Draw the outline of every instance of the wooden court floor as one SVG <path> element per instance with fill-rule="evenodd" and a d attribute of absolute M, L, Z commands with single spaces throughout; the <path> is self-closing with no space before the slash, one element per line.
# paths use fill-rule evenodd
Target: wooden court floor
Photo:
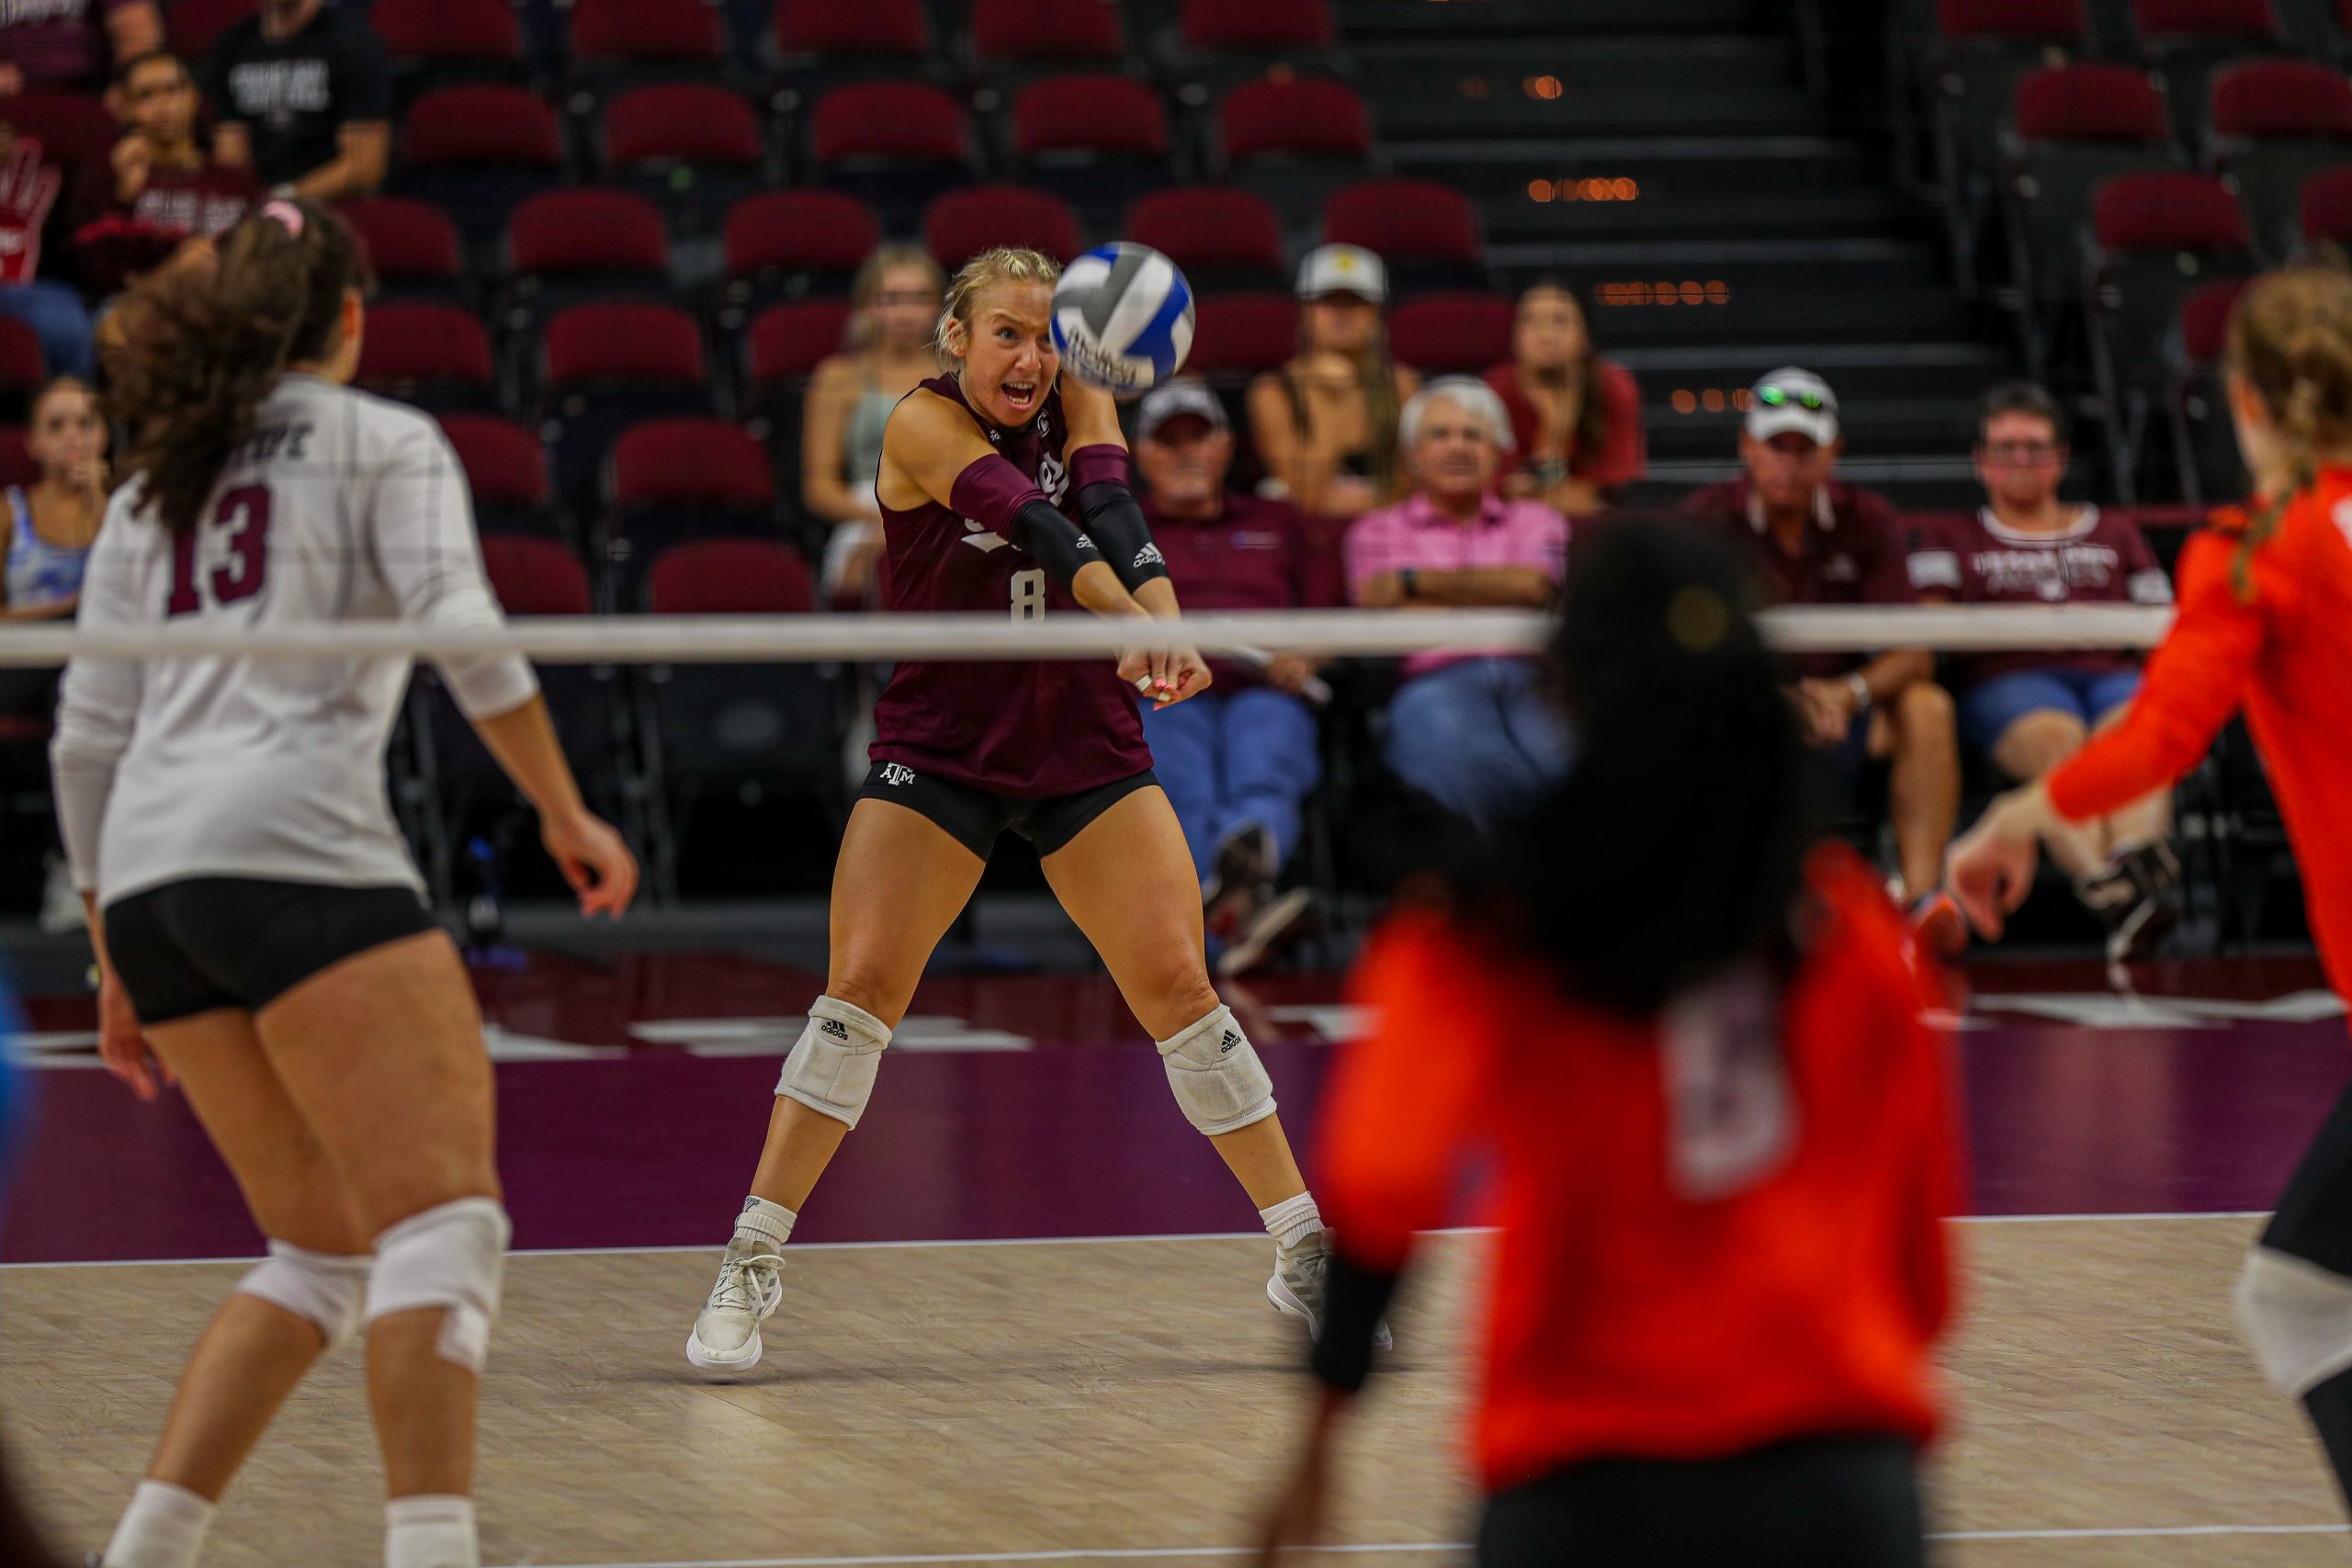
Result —
<path fill-rule="evenodd" d="M 1264 1241 L 1205 1239 L 796 1249 L 765 1365 L 733 1385 L 701 1382 L 681 1350 L 713 1259 L 701 1252 L 515 1257 L 484 1400 L 484 1562 L 504 1565 L 1100 1562 L 1228 1561 L 1300 1416 L 1295 1330 L 1263 1303 Z M 2297 1568 L 2347 1560 L 2344 1533 L 2178 1533 L 2338 1524 L 2344 1517 L 2294 1409 L 2263 1387 L 2233 1333 L 2226 1301 L 2250 1220 L 2220 1216 L 1967 1224 L 1967 1325 L 1951 1358 L 1958 1419 L 1934 1471 L 1939 1562 L 1952 1568 Z M 62 1546 L 100 1545 L 143 1461 L 183 1353 L 239 1265 L 12 1269 L 0 1275 L 0 1409 L 14 1459 Z M 1442 1237 L 1396 1323 L 1401 1352 L 1356 1426 L 1338 1534 L 1359 1552 L 1304 1559 L 1412 1568 L 1458 1562 L 1468 1514 L 1458 1442 L 1460 1307 L 1477 1261 L 1476 1237 Z M 377 1562 L 379 1474 L 359 1395 L 357 1357 L 348 1351 L 313 1374 L 225 1503 L 207 1561 L 218 1568 Z"/>

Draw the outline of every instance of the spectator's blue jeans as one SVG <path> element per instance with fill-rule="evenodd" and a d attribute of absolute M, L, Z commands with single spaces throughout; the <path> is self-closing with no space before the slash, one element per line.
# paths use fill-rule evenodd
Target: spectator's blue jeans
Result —
<path fill-rule="evenodd" d="M 1167 708 L 1143 705 L 1142 717 L 1157 775 L 1175 811 L 1200 875 L 1205 881 L 1223 841 L 1244 826 L 1262 826 L 1273 838 L 1277 864 L 1287 860 L 1300 836 L 1301 802 L 1321 781 L 1317 720 L 1303 700 L 1272 688 L 1250 686 L 1227 693 L 1215 690 Z"/>
<path fill-rule="evenodd" d="M 20 285 L 0 286 L 0 313 L 15 318 L 32 330 L 40 341 L 47 376 L 72 375 L 88 381 L 96 377 L 92 320 L 78 293 L 69 286 L 51 280 L 36 279 Z"/>
<path fill-rule="evenodd" d="M 1536 688 L 1536 665 L 1523 659 L 1479 658 L 1444 665 L 1406 682 L 1389 705 L 1385 760 L 1399 778 L 1484 829 L 1512 811 L 1531 806 L 1566 769 L 1570 744 L 1563 720 Z"/>

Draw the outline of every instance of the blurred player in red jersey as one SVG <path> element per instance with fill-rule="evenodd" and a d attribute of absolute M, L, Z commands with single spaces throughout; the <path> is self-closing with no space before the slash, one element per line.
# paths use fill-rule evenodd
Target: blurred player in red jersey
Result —
<path fill-rule="evenodd" d="M 1434 908 L 1400 913 L 1376 939 L 1357 978 L 1374 1021 L 1339 1065 L 1319 1121 L 1320 1192 L 1336 1242 L 1314 1369 L 1324 1386 L 1304 1458 L 1265 1527 L 1266 1554 L 1317 1534 L 1332 1432 L 1369 1370 L 1374 1330 L 1419 1231 L 1442 1224 L 1466 1161 L 1490 1155 L 1498 1237 L 1476 1423 L 1476 1461 L 1487 1500 L 1477 1554 L 1482 1564 L 1888 1568 L 1924 1561 L 1916 1459 L 1938 1421 L 1928 1358 L 1949 1312 L 1944 1219 L 1958 1195 L 1953 1100 L 1940 1043 L 1923 1026 L 1899 916 L 1857 856 L 1809 843 L 1804 744 L 1747 606 L 1752 589 L 1726 547 L 1663 520 L 1615 523 L 1573 558 L 1553 665 L 1582 746 L 1565 781 Z"/>
<path fill-rule="evenodd" d="M 2264 277 L 2239 302 L 2229 328 L 2229 400 L 2257 500 L 2246 513 L 2224 513 L 2189 542 L 2177 563 L 2178 617 L 2151 659 L 2129 716 L 2036 784 L 1999 798 L 1951 855 L 1951 890 L 1979 931 L 1996 937 L 2031 886 L 2040 842 L 2056 828 L 2092 820 L 2179 778 L 2203 758 L 2219 728 L 2242 708 L 2263 759 L 2303 877 L 2311 927 L 2332 988 L 2352 995 L 2352 275 L 2308 266 Z M 2335 1107 L 2289 1186 L 2239 1281 L 2237 1312 L 2268 1376 L 2306 1405 L 2347 1497 L 2352 1497 L 2352 1113 L 2350 1093 Z"/>

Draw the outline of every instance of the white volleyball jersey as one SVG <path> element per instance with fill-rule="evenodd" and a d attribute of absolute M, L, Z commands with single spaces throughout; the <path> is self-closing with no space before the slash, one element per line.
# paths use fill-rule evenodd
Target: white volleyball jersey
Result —
<path fill-rule="evenodd" d="M 60 819 L 77 884 L 107 902 L 175 880 L 215 874 L 354 886 L 423 885 L 387 800 L 383 753 L 413 670 L 409 656 L 321 659 L 170 658 L 137 661 L 74 659 L 64 678 L 52 753 Z M 89 560 L 77 616 L 83 627 L 267 626 L 403 620 L 431 629 L 497 626 L 503 616 L 485 580 L 462 468 L 440 427 L 420 412 L 309 376 L 288 373 L 263 405 L 255 435 L 227 462 L 193 532 L 175 536 L 141 508 L 135 479 L 115 495 Z M 537 690 L 529 664 L 517 655 L 484 655 L 441 664 L 453 694 L 468 716 L 494 716 L 519 706 Z"/>

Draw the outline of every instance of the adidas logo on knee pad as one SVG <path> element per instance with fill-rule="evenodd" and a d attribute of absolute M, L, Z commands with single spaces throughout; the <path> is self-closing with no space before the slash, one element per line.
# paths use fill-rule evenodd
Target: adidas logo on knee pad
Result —
<path fill-rule="evenodd" d="M 845 1043 L 849 1039 L 847 1028 L 841 1021 L 828 1018 L 822 1021 L 820 1026 L 821 1031 L 829 1036 Z"/>
<path fill-rule="evenodd" d="M 1243 1043 L 1243 1038 L 1238 1032 L 1227 1029 L 1224 1032 L 1220 1049 L 1220 1055 L 1229 1054 L 1238 1046 Z"/>

